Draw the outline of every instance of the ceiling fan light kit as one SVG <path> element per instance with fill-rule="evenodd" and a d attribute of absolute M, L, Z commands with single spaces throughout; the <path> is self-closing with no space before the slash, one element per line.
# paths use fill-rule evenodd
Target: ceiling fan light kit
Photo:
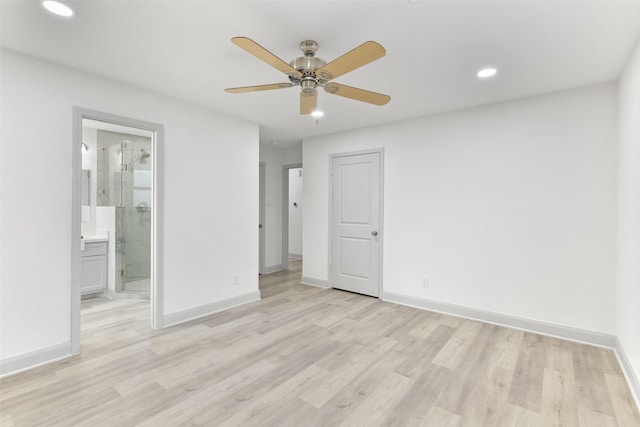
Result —
<path fill-rule="evenodd" d="M 64 3 L 58 1 L 50 0 L 42 0 L 41 5 L 49 12 L 61 17 L 70 18 L 75 16 L 75 12 L 71 7 Z"/>
<path fill-rule="evenodd" d="M 320 45 L 314 40 L 305 40 L 299 44 L 304 56 L 294 59 L 288 64 L 252 40 L 246 37 L 235 37 L 230 40 L 235 44 L 288 76 L 290 83 L 281 83 L 253 86 L 230 88 L 224 90 L 230 93 L 239 93 L 288 88 L 294 86 L 300 86 L 300 114 L 307 115 L 315 111 L 317 103 L 317 88 L 322 87 L 328 93 L 375 105 L 384 105 L 390 101 L 390 96 L 336 83 L 331 80 L 356 69 L 382 57 L 386 54 L 385 49 L 379 44 L 373 41 L 368 41 L 329 63 L 315 55 Z"/>
<path fill-rule="evenodd" d="M 478 78 L 483 79 L 488 79 L 495 76 L 497 73 L 497 69 L 493 67 L 489 67 L 481 69 L 476 74 Z"/>

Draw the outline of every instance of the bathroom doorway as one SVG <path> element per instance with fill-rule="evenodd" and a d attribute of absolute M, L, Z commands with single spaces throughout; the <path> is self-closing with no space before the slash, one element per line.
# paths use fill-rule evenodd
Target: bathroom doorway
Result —
<path fill-rule="evenodd" d="M 158 234 L 159 212 L 158 170 L 163 128 L 159 125 L 74 107 L 74 178 L 73 182 L 74 214 L 73 241 L 80 243 L 77 248 L 73 244 L 72 289 L 72 348 L 79 353 L 80 321 L 80 299 L 98 296 L 114 299 L 132 299 L 151 300 L 151 327 L 162 328 L 160 277 L 158 273 Z"/>

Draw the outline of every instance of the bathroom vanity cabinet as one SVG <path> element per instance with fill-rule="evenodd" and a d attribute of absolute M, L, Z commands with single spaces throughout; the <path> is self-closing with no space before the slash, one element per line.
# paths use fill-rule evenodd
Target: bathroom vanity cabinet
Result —
<path fill-rule="evenodd" d="M 84 243 L 84 250 L 81 251 L 81 295 L 85 295 L 103 292 L 107 290 L 107 251 L 108 241 L 93 241 Z"/>

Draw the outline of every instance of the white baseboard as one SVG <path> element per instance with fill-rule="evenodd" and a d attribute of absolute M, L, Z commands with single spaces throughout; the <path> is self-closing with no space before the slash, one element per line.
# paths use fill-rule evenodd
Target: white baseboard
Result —
<path fill-rule="evenodd" d="M 471 308 L 426 299 L 407 295 L 389 292 L 383 292 L 379 299 L 386 301 L 456 316 L 514 328 L 574 341 L 610 348 L 616 348 L 617 337 L 613 335 L 565 326 L 511 316 L 503 314 Z"/>
<path fill-rule="evenodd" d="M 281 264 L 279 265 L 265 266 L 263 269 L 263 273 L 261 274 L 269 274 L 285 270 L 287 269 L 287 266 Z"/>
<path fill-rule="evenodd" d="M 302 254 L 293 253 L 289 253 L 288 255 L 290 258 L 303 259 Z"/>
<path fill-rule="evenodd" d="M 616 341 L 615 352 L 630 389 L 632 395 L 635 401 L 637 409 L 640 410 L 640 371 L 636 370 L 632 363 L 630 358 L 622 342 L 616 336 Z"/>
<path fill-rule="evenodd" d="M 300 282 L 301 284 L 313 286 L 327 289 L 330 288 L 328 281 L 323 279 L 319 279 L 311 277 L 306 276 L 302 276 Z"/>
<path fill-rule="evenodd" d="M 234 307 L 259 300 L 261 299 L 259 291 L 254 291 L 226 299 L 206 304 L 189 309 L 174 313 L 166 314 L 164 317 L 164 323 L 165 327 L 175 326 L 175 325 L 197 319 L 203 317 Z"/>
<path fill-rule="evenodd" d="M 46 364 L 72 356 L 71 349 L 71 341 L 41 349 L 5 359 L 0 362 L 0 378 L 1 378 L 34 368 L 38 366 Z"/>

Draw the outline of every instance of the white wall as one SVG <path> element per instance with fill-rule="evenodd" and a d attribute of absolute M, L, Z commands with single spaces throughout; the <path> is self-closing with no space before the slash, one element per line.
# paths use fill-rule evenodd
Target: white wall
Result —
<path fill-rule="evenodd" d="M 90 177 L 89 206 L 82 206 L 82 216 L 81 231 L 83 235 L 87 235 L 90 230 L 96 230 L 97 184 L 97 129 L 82 127 L 82 140 L 88 147 L 87 151 L 82 153 L 82 170 L 90 170 Z"/>
<path fill-rule="evenodd" d="M 317 282 L 328 280 L 327 269 L 329 154 L 384 147 L 384 220 L 383 291 L 406 295 L 481 310 L 609 334 L 614 332 L 615 300 L 616 86 L 606 84 L 355 131 L 310 139 L 303 141 L 305 182 L 304 257 L 303 276 Z M 429 277 L 430 288 L 421 287 L 421 278 Z"/>
<path fill-rule="evenodd" d="M 631 368 L 634 372 L 636 388 L 640 382 L 640 215 L 640 43 L 636 48 L 619 82 L 619 142 L 618 165 L 618 217 L 617 322 L 616 333 L 627 354 Z M 636 389 L 636 393 L 640 393 L 640 389 Z"/>
<path fill-rule="evenodd" d="M 289 169 L 289 205 L 288 216 L 289 220 L 288 235 L 288 250 L 290 256 L 302 257 L 302 233 L 303 211 L 303 179 L 302 168 Z"/>
<path fill-rule="evenodd" d="M 2 150 L 1 169 L 1 256 L 0 321 L 1 327 L 0 356 L 2 360 L 68 343 L 70 339 L 71 190 L 72 107 L 77 106 L 164 125 L 165 134 L 163 190 L 164 194 L 163 225 L 164 247 L 162 273 L 164 277 L 164 315 L 179 312 L 206 304 L 257 291 L 258 244 L 255 229 L 258 212 L 258 126 L 198 106 L 117 82 L 2 50 L 1 67 Z M 239 275 L 240 286 L 233 286 L 233 277 Z"/>
<path fill-rule="evenodd" d="M 264 225 L 265 233 L 265 272 L 267 273 L 287 268 L 282 258 L 282 238 L 283 232 L 282 227 L 283 203 L 282 199 L 283 193 L 283 165 L 300 164 L 302 160 L 302 146 L 297 146 L 286 149 L 260 144 L 260 161 L 265 163 L 265 221 Z"/>

